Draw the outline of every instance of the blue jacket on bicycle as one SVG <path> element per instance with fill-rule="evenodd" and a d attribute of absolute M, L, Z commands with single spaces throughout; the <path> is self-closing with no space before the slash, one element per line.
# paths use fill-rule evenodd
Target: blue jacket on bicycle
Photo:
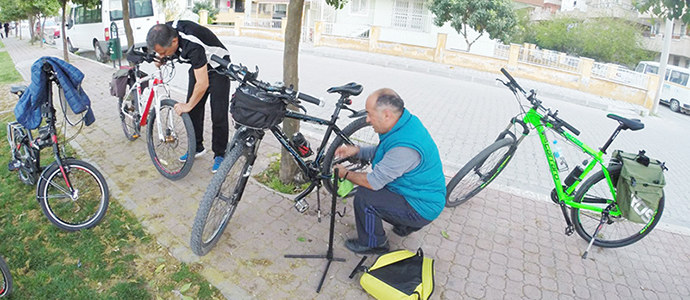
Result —
<path fill-rule="evenodd" d="M 20 124 L 28 129 L 35 129 L 41 124 L 41 105 L 48 100 L 48 95 L 47 84 L 48 76 L 42 69 L 45 62 L 49 63 L 52 67 L 56 74 L 57 79 L 63 89 L 66 100 L 74 113 L 79 114 L 86 111 L 84 121 L 87 126 L 91 125 L 95 121 L 95 117 L 91 108 L 91 102 L 81 86 L 84 75 L 81 71 L 72 65 L 58 58 L 45 56 L 40 58 L 32 65 L 31 72 L 31 83 L 19 100 L 14 110 L 15 117 Z"/>

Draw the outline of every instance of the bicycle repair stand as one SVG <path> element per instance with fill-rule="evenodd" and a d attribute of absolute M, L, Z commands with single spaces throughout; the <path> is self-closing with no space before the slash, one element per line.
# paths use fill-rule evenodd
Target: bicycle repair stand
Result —
<path fill-rule="evenodd" d="M 334 261 L 343 262 L 347 261 L 343 258 L 334 257 L 333 252 L 334 228 L 336 211 L 338 183 L 338 171 L 339 170 L 335 169 L 333 179 L 332 198 L 330 220 L 329 240 L 328 249 L 325 255 L 297 255 L 287 254 L 283 256 L 286 258 L 323 258 L 327 259 L 327 264 L 320 281 L 318 286 L 315 292 L 319 293 L 321 289 L 326 276 L 331 264 Z"/>

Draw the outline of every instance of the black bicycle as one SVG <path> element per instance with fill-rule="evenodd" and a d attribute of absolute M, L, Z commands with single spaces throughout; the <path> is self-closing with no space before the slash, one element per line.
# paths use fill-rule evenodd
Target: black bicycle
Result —
<path fill-rule="evenodd" d="M 294 207 L 300 212 L 304 212 L 310 207 L 304 198 L 315 189 L 319 189 L 323 184 L 330 193 L 332 189 L 331 177 L 333 165 L 343 163 L 349 170 L 362 170 L 369 167 L 369 162 L 355 158 L 334 160 L 335 149 L 344 144 L 352 144 L 361 146 L 378 144 L 378 136 L 366 121 L 366 112 L 354 110 L 348 107 L 352 102 L 349 97 L 360 95 L 363 89 L 361 85 L 354 83 L 328 89 L 328 93 L 338 93 L 340 96 L 330 120 L 309 116 L 300 104 L 301 100 L 317 105 L 323 106 L 324 102 L 314 97 L 294 90 L 288 87 L 271 85 L 257 79 L 258 69 L 254 72 L 249 72 L 246 67 L 234 65 L 216 56 L 211 59 L 226 67 L 223 74 L 241 83 L 235 92 L 231 109 L 234 121 L 245 125 L 239 125 L 227 148 L 225 159 L 212 179 L 201 202 L 192 227 L 191 240 L 191 247 L 194 253 L 200 256 L 207 254 L 216 244 L 234 213 L 241 198 L 257 156 L 260 143 L 264 136 L 266 129 L 270 131 L 295 160 L 310 186 L 294 198 Z M 309 145 L 303 142 L 300 133 L 289 140 L 278 125 L 284 117 L 326 126 L 326 130 L 313 160 L 304 160 L 313 154 Z M 335 124 L 342 109 L 353 112 L 348 118 L 355 119 L 342 130 Z M 306 114 L 284 109 L 287 104 L 293 104 L 302 109 Z M 242 97 L 255 98 L 260 99 L 251 105 L 242 102 Z M 336 136 L 327 151 L 324 151 L 333 132 Z M 260 109 L 263 113 L 256 114 Z"/>
<path fill-rule="evenodd" d="M 0 271 L 1 275 L 0 280 L 0 298 L 2 298 L 7 296 L 11 293 L 12 289 L 12 278 L 8 266 L 2 257 L 0 257 Z"/>
<path fill-rule="evenodd" d="M 109 190 L 106 181 L 98 169 L 86 162 L 70 157 L 65 157 L 58 141 L 57 121 L 56 110 L 53 104 L 53 95 L 52 86 L 54 82 L 60 91 L 62 110 L 65 115 L 65 122 L 70 122 L 66 114 L 67 108 L 62 95 L 62 88 L 51 65 L 45 62 L 41 71 L 47 75 L 46 87 L 47 97 L 40 109 L 45 125 L 38 128 L 38 137 L 34 139 L 31 131 L 27 129 L 17 122 L 7 123 L 7 135 L 12 159 L 8 165 L 9 171 L 17 171 L 21 181 L 28 185 L 37 184 L 37 199 L 40 204 L 45 215 L 55 226 L 67 231 L 74 231 L 95 227 L 105 215 L 109 204 Z M 41 150 L 48 147 L 52 147 L 55 161 L 46 167 L 41 167 Z M 25 92 L 26 86 L 15 86 L 10 88 L 13 94 L 20 96 Z"/>

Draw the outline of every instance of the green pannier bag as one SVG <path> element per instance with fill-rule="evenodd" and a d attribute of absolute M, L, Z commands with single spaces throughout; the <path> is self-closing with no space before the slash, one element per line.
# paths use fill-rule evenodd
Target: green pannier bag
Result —
<path fill-rule="evenodd" d="M 364 272 L 360 279 L 360 284 L 366 292 L 376 299 L 383 300 L 425 300 L 429 298 L 433 292 L 434 288 L 434 274 L 433 259 L 424 257 L 421 247 L 416 253 L 406 250 L 399 250 L 383 254 L 377 258 L 374 264 L 369 268 L 361 268 L 360 266 L 366 258 L 365 256 L 349 277 L 352 278 L 357 271 L 363 270 Z"/>
<path fill-rule="evenodd" d="M 658 160 L 649 158 L 645 155 L 645 151 L 641 151 L 637 154 L 627 153 L 620 150 L 616 150 L 612 153 L 612 157 L 622 163 L 622 168 L 620 176 L 616 184 L 617 190 L 616 200 L 623 217 L 633 222 L 640 223 L 649 223 L 655 215 L 660 201 L 664 197 L 663 188 L 665 185 L 665 180 L 663 172 L 666 168 L 664 163 Z"/>

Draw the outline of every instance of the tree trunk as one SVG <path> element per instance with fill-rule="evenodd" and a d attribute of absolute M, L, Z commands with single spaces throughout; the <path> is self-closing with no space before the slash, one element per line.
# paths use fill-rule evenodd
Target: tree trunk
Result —
<path fill-rule="evenodd" d="M 65 17 L 66 11 L 66 6 L 67 0 L 62 0 L 61 3 L 62 14 L 61 29 L 60 27 L 61 32 L 60 33 L 63 46 L 63 53 L 64 61 L 65 61 L 69 63 L 69 58 L 67 42 L 65 31 L 66 25 L 65 27 L 66 15 Z"/>
<path fill-rule="evenodd" d="M 132 28 L 130 22 L 129 8 L 128 5 L 129 5 L 128 0 L 122 0 L 123 18 L 123 22 L 125 29 L 126 36 L 128 47 L 132 47 L 134 45 L 134 41 Z"/>
<path fill-rule="evenodd" d="M 40 22 L 39 35 L 39 39 L 40 47 L 43 48 L 44 46 L 44 36 L 45 36 L 44 32 L 45 22 L 47 20 L 47 16 L 45 19 L 44 17 L 42 22 Z M 39 19 L 40 21 L 40 18 Z"/>
<path fill-rule="evenodd" d="M 298 67 L 299 46 L 301 35 L 301 25 L 304 0 L 291 0 L 288 5 L 287 20 L 285 39 L 283 65 L 283 79 L 286 86 L 292 85 L 295 90 L 299 90 Z M 281 150 L 281 161 L 280 178 L 282 182 L 287 183 L 294 182 L 298 171 L 298 167 L 289 153 L 284 149 Z M 295 133 L 299 131 L 300 125 L 299 120 L 285 119 L 283 123 L 283 129 L 289 139 Z M 288 109 L 297 110 L 293 105 Z"/>
<path fill-rule="evenodd" d="M 35 17 L 30 15 L 29 18 L 29 22 L 28 26 L 30 37 L 30 43 L 33 44 L 35 35 L 34 33 Z"/>

